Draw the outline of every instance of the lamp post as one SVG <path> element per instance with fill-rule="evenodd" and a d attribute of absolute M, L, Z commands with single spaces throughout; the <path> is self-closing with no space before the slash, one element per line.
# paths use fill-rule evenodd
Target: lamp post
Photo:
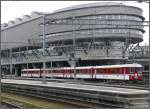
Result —
<path fill-rule="evenodd" d="M 46 25 L 50 25 L 47 23 L 46 22 L 46 15 L 47 15 L 49 14 L 40 13 L 38 13 L 42 15 L 43 22 L 42 26 L 43 38 L 42 36 L 43 46 L 43 56 L 45 56 L 46 50 L 46 38 L 45 29 Z M 46 63 L 47 62 L 43 61 L 43 84 L 46 84 L 46 69 L 45 71 L 46 67 Z M 52 57 L 51 60 L 51 65 L 50 63 L 51 69 L 51 74 L 52 72 L 52 66 L 53 68 Z"/>
<path fill-rule="evenodd" d="M 2 88 L 1 81 L 2 77 L 1 74 L 2 76 L 1 69 L 1 35 L 0 37 L 0 107 L 2 107 L 1 104 L 2 99 L 1 96 L 1 86 Z"/>
<path fill-rule="evenodd" d="M 149 109 L 150 109 L 150 36 L 149 38 Z M 150 34 L 150 30 L 149 28 L 149 32 Z"/>
<path fill-rule="evenodd" d="M 45 51 L 46 45 L 45 42 L 46 44 L 45 37 L 46 39 L 45 34 L 45 14 L 42 15 L 43 19 L 43 56 L 45 56 Z M 46 64 L 43 60 L 43 84 L 47 83 L 46 82 L 46 74 L 45 67 L 46 69 Z"/>
<path fill-rule="evenodd" d="M 76 79 L 76 56 L 75 49 L 76 45 L 75 34 L 75 24 L 73 27 L 73 53 L 74 65 L 74 79 Z M 73 23 L 75 18 L 76 17 L 73 17 L 72 22 Z"/>

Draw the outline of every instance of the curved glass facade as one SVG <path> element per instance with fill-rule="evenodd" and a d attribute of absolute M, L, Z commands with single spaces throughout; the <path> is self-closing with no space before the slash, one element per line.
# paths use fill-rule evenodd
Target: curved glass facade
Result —
<path fill-rule="evenodd" d="M 103 19 L 112 20 L 132 20 L 139 21 L 143 21 L 142 18 L 132 15 L 123 15 L 119 14 L 121 15 L 115 14 L 117 15 L 113 14 L 111 15 L 98 15 L 84 16 L 78 17 L 76 18 L 87 19 L 96 19 L 105 20 Z"/>
<path fill-rule="evenodd" d="M 98 34 L 100 39 L 103 33 L 104 34 L 113 34 L 111 35 L 118 34 L 119 36 L 119 34 L 130 35 L 132 38 L 132 35 L 140 35 L 142 40 L 142 36 L 144 32 L 143 28 L 143 21 L 142 17 L 139 17 L 134 15 L 116 14 L 107 14 L 103 15 L 95 15 L 83 16 L 79 16 L 74 18 L 75 22 L 81 24 L 82 27 L 82 24 L 86 24 L 89 23 L 85 29 L 81 29 L 79 28 L 75 30 L 75 34 L 78 35 L 80 34 L 85 35 L 91 35 L 94 33 L 95 36 L 98 36 Z M 60 37 L 63 36 L 72 35 L 72 29 L 70 32 L 70 30 L 66 32 L 52 33 L 48 35 L 47 36 L 47 37 L 60 36 Z M 120 35 L 120 36 L 121 39 L 122 35 Z M 114 37 L 109 37 L 112 38 Z"/>
<path fill-rule="evenodd" d="M 143 33 L 141 31 L 132 29 L 93 29 L 95 30 L 89 29 L 91 30 L 85 30 L 75 31 L 76 34 L 81 34 L 85 35 L 83 34 L 88 35 L 89 33 L 89 35 L 94 33 L 97 34 L 101 33 L 102 34 L 103 33 L 114 34 L 118 33 L 123 34 L 133 34 L 142 35 Z M 59 36 L 72 35 L 72 32 L 64 32 L 60 33 L 50 34 L 45 37 L 48 37 Z"/>

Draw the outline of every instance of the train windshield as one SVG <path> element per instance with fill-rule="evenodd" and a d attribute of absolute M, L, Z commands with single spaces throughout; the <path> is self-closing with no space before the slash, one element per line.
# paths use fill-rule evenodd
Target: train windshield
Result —
<path fill-rule="evenodd" d="M 142 73 L 142 67 L 139 67 L 138 69 L 138 73 Z"/>

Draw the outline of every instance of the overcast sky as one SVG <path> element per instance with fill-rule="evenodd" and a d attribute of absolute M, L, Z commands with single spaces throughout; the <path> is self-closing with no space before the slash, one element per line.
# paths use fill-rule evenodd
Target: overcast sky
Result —
<path fill-rule="evenodd" d="M 1 1 L 1 23 L 6 23 L 10 20 L 14 20 L 16 18 L 22 18 L 23 15 L 30 15 L 32 11 L 48 12 L 52 12 L 59 9 L 67 7 L 82 4 L 89 3 L 102 2 L 100 1 Z M 128 5 L 140 7 L 142 10 L 143 8 L 143 16 L 144 16 L 146 21 L 150 20 L 149 19 L 149 4 L 147 3 L 138 3 L 135 1 L 130 1 L 124 2 L 122 1 L 120 2 Z M 145 27 L 145 31 L 146 31 L 143 36 L 144 36 L 144 41 L 140 44 L 144 45 L 149 43 L 149 27 Z"/>

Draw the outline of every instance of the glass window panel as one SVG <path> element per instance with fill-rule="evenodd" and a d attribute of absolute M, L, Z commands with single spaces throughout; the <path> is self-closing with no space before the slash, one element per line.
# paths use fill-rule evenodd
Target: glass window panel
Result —
<path fill-rule="evenodd" d="M 106 16 L 104 15 L 100 16 L 103 18 L 101 19 L 106 19 Z"/>
<path fill-rule="evenodd" d="M 112 15 L 112 19 L 115 19 L 115 15 Z"/>
<path fill-rule="evenodd" d="M 125 17 L 129 20 L 130 20 L 130 16 Z"/>
<path fill-rule="evenodd" d="M 119 19 L 119 15 L 116 15 L 116 19 Z"/>
<path fill-rule="evenodd" d="M 121 19 L 121 15 L 118 15 L 118 18 Z"/>
<path fill-rule="evenodd" d="M 124 15 L 120 15 L 120 19 L 125 19 L 125 16 Z"/>
<path fill-rule="evenodd" d="M 111 18 L 112 15 L 108 15 L 108 19 L 112 19 L 112 16 Z"/>
<path fill-rule="evenodd" d="M 108 15 L 104 15 L 107 17 L 104 18 L 108 19 Z"/>
<path fill-rule="evenodd" d="M 100 16 L 98 16 L 99 19 L 103 19 L 102 18 L 101 14 Z"/>
<path fill-rule="evenodd" d="M 95 19 L 98 19 L 99 17 L 100 16 L 95 16 Z"/>

